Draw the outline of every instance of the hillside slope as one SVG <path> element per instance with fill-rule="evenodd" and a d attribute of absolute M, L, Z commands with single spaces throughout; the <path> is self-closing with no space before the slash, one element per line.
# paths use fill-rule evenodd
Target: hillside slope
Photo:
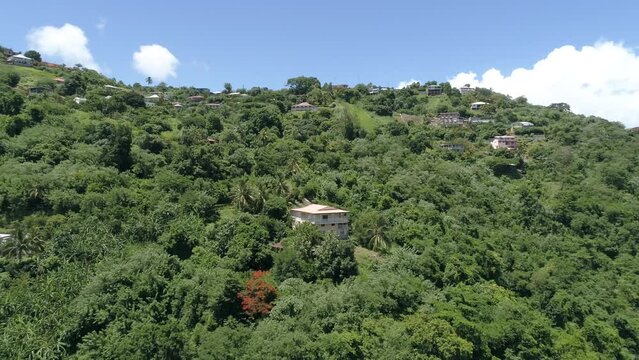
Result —
<path fill-rule="evenodd" d="M 0 74 L 16 70 L 22 78 L 15 87 L 0 84 L 0 228 L 12 235 L 0 245 L 0 358 L 30 358 L 403 359 L 632 359 L 639 351 L 639 262 L 637 256 L 639 225 L 639 135 L 602 119 L 577 115 L 560 106 L 545 108 L 483 89 L 464 95 L 442 83 L 443 96 L 427 96 L 423 85 L 371 94 L 365 85 L 339 90 L 329 84 L 307 90 L 238 89 L 244 95 L 212 94 L 189 88 L 127 86 L 88 70 L 3 68 Z M 287 209 L 305 199 L 350 210 L 350 238 L 345 242 L 308 225 L 292 228 Z M 443 112 L 490 121 L 442 127 L 430 121 Z M 517 135 L 516 150 L 490 148 L 494 135 Z M 303 99 L 319 106 L 317 111 L 291 112 L 289 107 Z M 47 88 L 44 94 L 28 96 L 28 88 L 39 83 Z M 41 81 L 64 76 L 64 86 Z M 489 103 L 478 110 L 470 110 L 471 102 Z M 403 122 L 396 121 L 399 113 L 414 116 Z M 517 122 L 532 122 L 534 127 L 516 127 Z M 159 101 L 143 97 L 156 93 Z M 78 105 L 75 96 L 87 99 Z"/>

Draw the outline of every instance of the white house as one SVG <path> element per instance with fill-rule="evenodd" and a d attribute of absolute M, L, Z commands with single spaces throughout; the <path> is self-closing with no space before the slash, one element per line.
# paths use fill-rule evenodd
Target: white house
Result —
<path fill-rule="evenodd" d="M 515 136 L 506 135 L 504 136 L 495 136 L 492 141 L 491 144 L 492 148 L 495 149 L 505 148 L 511 150 L 513 150 L 517 148 L 517 140 Z"/>
<path fill-rule="evenodd" d="M 11 56 L 7 59 L 7 63 L 15 65 L 31 67 L 33 64 L 33 59 L 32 59 L 21 54 L 18 54 Z"/>
<path fill-rule="evenodd" d="M 86 98 L 76 97 L 72 100 L 77 104 L 81 104 L 86 102 L 87 100 Z"/>
<path fill-rule="evenodd" d="M 522 128 L 533 127 L 535 126 L 534 123 L 530 122 L 522 121 L 520 122 L 516 122 L 512 124 L 512 127 L 517 128 Z"/>
<path fill-rule="evenodd" d="M 7 241 L 11 238 L 11 234 L 1 234 L 0 232 L 0 244 L 1 244 Z"/>
<path fill-rule="evenodd" d="M 291 107 L 291 111 L 312 111 L 317 110 L 318 107 L 307 102 L 302 102 Z"/>
<path fill-rule="evenodd" d="M 154 95 L 146 96 L 145 98 L 145 102 L 149 102 L 156 103 L 160 101 L 161 97 L 157 94 L 152 94 Z"/>
<path fill-rule="evenodd" d="M 475 102 L 471 104 L 471 110 L 478 110 L 483 106 L 488 104 L 489 103 L 479 101 L 481 102 Z"/>
<path fill-rule="evenodd" d="M 339 238 L 344 239 L 348 238 L 349 226 L 348 211 L 325 205 L 315 204 L 310 204 L 302 207 L 291 209 L 291 215 L 293 219 L 293 228 L 301 223 L 306 222 L 310 223 L 318 227 L 320 231 L 324 232 L 329 231 L 334 232 Z"/>

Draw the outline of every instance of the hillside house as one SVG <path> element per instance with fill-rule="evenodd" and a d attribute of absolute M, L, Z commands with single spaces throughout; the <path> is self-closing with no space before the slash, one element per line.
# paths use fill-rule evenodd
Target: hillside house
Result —
<path fill-rule="evenodd" d="M 65 79 L 60 77 L 57 77 L 52 80 L 57 84 L 63 84 L 65 83 Z"/>
<path fill-rule="evenodd" d="M 469 85 L 471 84 L 465 84 L 465 85 L 459 88 L 460 93 L 463 95 L 471 93 L 475 91 L 476 90 Z"/>
<path fill-rule="evenodd" d="M 196 96 L 190 96 L 188 99 L 192 102 L 200 102 L 204 100 L 205 99 L 204 97 L 199 95 L 194 95 Z"/>
<path fill-rule="evenodd" d="M 291 111 L 313 111 L 317 110 L 318 107 L 307 102 L 302 102 L 291 107 Z"/>
<path fill-rule="evenodd" d="M 465 150 L 465 146 L 463 144 L 453 143 L 443 143 L 439 145 L 440 147 L 441 148 L 445 150 L 457 152 L 462 152 Z"/>
<path fill-rule="evenodd" d="M 465 121 L 458 112 L 452 112 L 448 113 L 441 113 L 436 117 L 432 120 L 432 124 L 440 126 L 449 126 L 464 125 Z"/>
<path fill-rule="evenodd" d="M 325 205 L 315 204 L 310 204 L 302 207 L 292 209 L 290 213 L 293 219 L 293 228 L 301 223 L 306 222 L 310 223 L 318 227 L 320 231 L 325 232 L 332 231 L 341 239 L 348 239 L 349 227 L 348 211 Z"/>
<path fill-rule="evenodd" d="M 1 244 L 7 241 L 11 238 L 11 234 L 6 234 L 0 233 L 0 244 Z"/>
<path fill-rule="evenodd" d="M 515 128 L 524 128 L 533 127 L 535 126 L 534 123 L 530 122 L 523 121 L 519 122 L 516 122 L 512 124 L 512 127 Z"/>
<path fill-rule="evenodd" d="M 209 103 L 204 105 L 208 106 L 206 107 L 213 108 L 219 108 L 224 104 L 218 103 Z"/>
<path fill-rule="evenodd" d="M 32 59 L 21 54 L 11 55 L 7 60 L 7 63 L 14 65 L 30 67 L 33 66 L 33 59 Z"/>
<path fill-rule="evenodd" d="M 29 95 L 40 95 L 45 93 L 46 91 L 47 90 L 43 87 L 33 87 L 29 88 Z"/>
<path fill-rule="evenodd" d="M 443 91 L 442 87 L 439 85 L 428 85 L 426 90 L 426 94 L 429 96 L 435 96 L 442 95 Z"/>
<path fill-rule="evenodd" d="M 182 103 L 176 102 L 171 105 L 175 108 L 181 108 L 184 106 L 181 104 Z"/>
<path fill-rule="evenodd" d="M 489 103 L 479 101 L 481 102 L 475 102 L 471 104 L 470 109 L 473 110 L 478 110 L 483 106 L 488 104 Z"/>
<path fill-rule="evenodd" d="M 86 102 L 87 100 L 86 98 L 76 97 L 72 100 L 77 104 L 81 104 Z"/>
<path fill-rule="evenodd" d="M 493 149 L 499 149 L 503 148 L 511 150 L 513 150 L 517 148 L 517 139 L 515 136 L 505 135 L 503 136 L 495 136 L 492 141 L 491 145 Z"/>
<path fill-rule="evenodd" d="M 158 103 L 161 99 L 161 97 L 159 95 L 155 94 L 148 96 L 145 97 L 145 103 L 154 103 L 152 104 Z"/>
<path fill-rule="evenodd" d="M 476 117 L 472 117 L 468 119 L 468 122 L 472 124 L 488 124 L 494 122 L 494 120 L 492 119 L 483 119 Z"/>

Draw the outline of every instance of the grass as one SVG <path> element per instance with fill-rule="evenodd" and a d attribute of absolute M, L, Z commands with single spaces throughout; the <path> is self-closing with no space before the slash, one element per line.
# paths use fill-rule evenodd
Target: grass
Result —
<path fill-rule="evenodd" d="M 367 131 L 371 131 L 381 125 L 389 123 L 393 121 L 393 118 L 389 116 L 379 116 L 360 107 L 352 104 L 346 103 L 340 103 L 340 105 L 344 107 L 355 116 L 358 121 L 359 125 Z"/>
<path fill-rule="evenodd" d="M 383 261 L 383 257 L 379 253 L 365 248 L 360 246 L 356 246 L 354 252 L 354 254 L 360 275 L 366 275 L 371 273 L 376 265 Z"/>
<path fill-rule="evenodd" d="M 20 82 L 18 85 L 19 88 L 25 90 L 36 85 L 39 81 L 46 80 L 53 80 L 56 76 L 55 74 L 34 68 L 28 67 L 18 66 L 0 63 L 0 76 L 1 76 L 7 73 L 14 72 L 21 76 Z"/>

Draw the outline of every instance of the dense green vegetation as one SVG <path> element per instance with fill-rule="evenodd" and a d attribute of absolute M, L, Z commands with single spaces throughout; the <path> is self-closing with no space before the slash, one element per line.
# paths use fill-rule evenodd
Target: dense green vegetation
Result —
<path fill-rule="evenodd" d="M 562 103 L 545 109 L 483 89 L 464 96 L 444 83 L 444 96 L 427 97 L 422 86 L 370 94 L 365 84 L 344 90 L 305 76 L 291 79 L 287 90 L 238 89 L 244 96 L 232 96 L 230 83 L 223 94 L 203 94 L 205 102 L 188 104 L 196 89 L 136 85 L 130 87 L 81 68 L 27 69 L 0 65 L 0 230 L 13 235 L 0 246 L 0 358 L 171 359 L 633 359 L 639 352 L 639 263 L 637 255 L 639 225 L 639 136 L 603 119 L 575 115 Z M 307 226 L 291 229 L 288 208 L 304 199 L 340 206 L 351 211 L 351 237 L 346 242 Z M 393 113 L 429 116 L 451 111 L 495 121 L 491 123 L 445 128 L 393 121 Z M 517 151 L 491 150 L 488 140 L 511 131 L 517 132 L 521 143 Z M 320 106 L 319 111 L 291 113 L 289 106 L 304 100 Z M 465 152 L 454 152 L 439 148 L 443 142 L 464 144 Z M 156 106 L 146 106 L 143 95 L 162 93 Z M 28 96 L 28 87 L 35 85 L 47 88 L 44 94 Z M 533 121 L 533 128 L 510 129 L 515 121 Z M 468 109 L 475 100 L 491 103 L 476 112 Z M 64 84 L 54 85 L 53 77 L 65 77 Z M 72 100 L 78 95 L 88 99 L 79 105 Z M 217 109 L 205 105 L 212 102 L 224 104 Z"/>

